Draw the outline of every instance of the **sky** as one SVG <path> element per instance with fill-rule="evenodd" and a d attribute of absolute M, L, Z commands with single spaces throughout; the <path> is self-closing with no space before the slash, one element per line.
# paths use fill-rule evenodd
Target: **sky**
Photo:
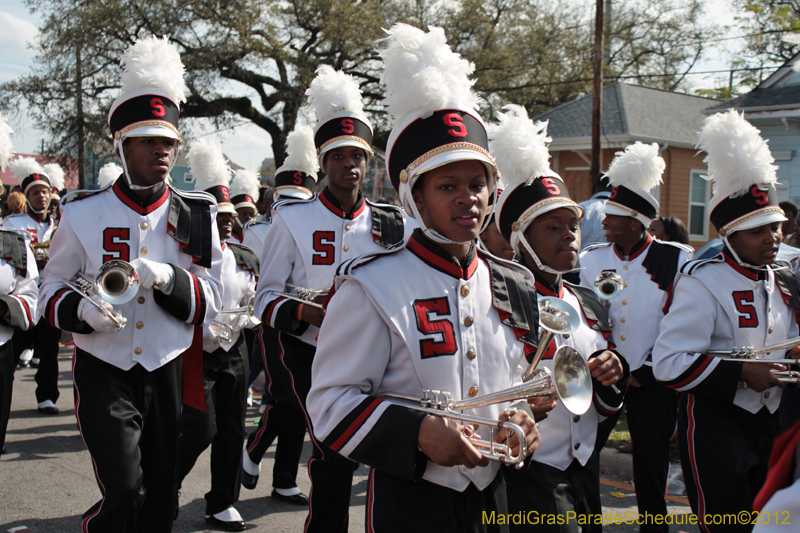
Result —
<path fill-rule="evenodd" d="M 34 55 L 27 43 L 34 43 L 37 35 L 37 25 L 40 21 L 38 15 L 30 13 L 22 0 L 0 0 L 0 26 L 3 30 L 0 34 L 0 83 L 13 79 L 28 72 Z M 261 129 L 252 125 L 243 125 L 232 130 L 213 135 L 222 143 L 224 151 L 232 161 L 241 166 L 257 171 L 263 159 L 272 157 L 271 138 Z M 16 152 L 29 153 L 39 151 L 43 134 L 23 115 L 21 124 L 16 124 L 12 139 Z M 706 0 L 706 17 L 712 17 L 717 24 L 731 24 L 733 20 L 733 11 L 730 6 L 732 0 Z M 695 67 L 694 71 L 724 70 L 728 64 L 719 53 L 712 53 L 709 57 Z M 691 76 L 691 81 L 697 86 L 714 87 L 714 77 L 728 79 L 725 74 L 713 76 Z M 728 41 L 727 46 L 735 46 L 736 41 Z"/>

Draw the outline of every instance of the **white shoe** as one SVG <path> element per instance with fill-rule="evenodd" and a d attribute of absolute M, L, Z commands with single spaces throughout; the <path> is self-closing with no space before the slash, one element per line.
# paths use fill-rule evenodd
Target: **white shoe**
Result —
<path fill-rule="evenodd" d="M 259 408 L 259 413 L 262 414 L 264 413 L 266 409 L 266 405 L 265 404 L 261 404 Z"/>
<path fill-rule="evenodd" d="M 246 403 L 248 407 L 253 405 L 253 392 L 252 388 L 248 388 Z"/>

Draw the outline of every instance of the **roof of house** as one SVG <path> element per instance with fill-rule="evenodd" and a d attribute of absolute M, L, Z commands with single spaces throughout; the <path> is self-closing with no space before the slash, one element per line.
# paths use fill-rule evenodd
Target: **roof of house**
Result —
<path fill-rule="evenodd" d="M 703 112 L 710 114 L 732 108 L 753 112 L 758 111 L 770 111 L 794 109 L 800 108 L 800 75 L 792 67 L 800 62 L 800 53 L 789 60 L 752 90 L 741 96 L 718 104 L 708 108 Z"/>
<path fill-rule="evenodd" d="M 78 185 L 78 173 L 76 164 L 71 164 L 65 165 L 61 163 L 65 171 L 65 188 L 71 190 L 76 189 Z M 21 157 L 33 157 L 42 166 L 52 163 L 60 163 L 56 157 L 49 156 L 38 154 L 25 154 L 17 153 L 12 156 L 11 161 Z M 4 170 L 0 170 L 0 180 L 4 186 L 12 186 L 19 185 L 19 180 L 13 172 L 8 167 Z M 74 162 L 74 158 L 68 158 L 70 162 Z"/>
<path fill-rule="evenodd" d="M 628 137 L 631 141 L 668 142 L 672 144 L 694 146 L 704 118 L 703 110 L 715 104 L 717 100 L 617 82 L 605 87 L 603 91 L 603 136 Z M 567 139 L 575 140 L 586 139 L 587 143 L 591 138 L 592 104 L 592 93 L 538 116 L 535 120 L 549 120 L 548 133 L 554 140 L 551 146 L 557 149 L 559 141 Z"/>

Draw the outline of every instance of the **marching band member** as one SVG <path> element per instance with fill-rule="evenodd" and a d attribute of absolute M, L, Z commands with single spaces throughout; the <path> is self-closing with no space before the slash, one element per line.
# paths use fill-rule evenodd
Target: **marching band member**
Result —
<path fill-rule="evenodd" d="M 185 101 L 184 71 L 178 51 L 165 39 L 150 37 L 138 40 L 123 56 L 122 88 L 109 113 L 109 125 L 124 172 L 110 187 L 73 196 L 74 201 L 62 203 L 60 225 L 50 247 L 51 259 L 44 272 L 39 309 L 52 326 L 74 332 L 73 379 L 78 427 L 91 456 L 102 498 L 83 514 L 83 533 L 118 531 L 170 532 L 176 503 L 177 461 L 182 381 L 182 354 L 192 343 L 194 329 L 216 315 L 220 308 L 220 269 L 223 255 L 215 222 L 217 208 L 211 195 L 178 191 L 165 184 L 181 139 L 177 129 L 179 113 L 178 104 Z M 138 297 L 115 308 L 96 297 L 95 303 L 109 313 L 105 314 L 63 283 L 81 272 L 91 275 L 112 258 L 130 262 L 139 277 Z"/>
<path fill-rule="evenodd" d="M 648 518 L 639 525 L 640 532 L 667 532 L 669 525 L 654 517 L 667 515 L 666 496 L 670 454 L 670 440 L 675 430 L 678 397 L 675 391 L 657 382 L 653 376 L 651 355 L 658 336 L 659 326 L 667 310 L 675 278 L 681 265 L 691 258 L 693 252 L 690 246 L 655 240 L 648 231 L 649 224 L 657 215 L 659 203 L 649 192 L 660 183 L 665 164 L 659 155 L 657 144 L 646 145 L 637 142 L 616 154 L 606 174 L 613 189 L 603 208 L 605 215 L 603 226 L 608 242 L 587 246 L 580 256 L 582 286 L 593 288 L 597 277 L 603 272 L 614 272 L 622 277 L 623 287 L 617 297 L 606 301 L 617 348 L 627 360 L 632 374 L 626 399 L 627 417 L 633 448 L 634 483 L 639 514 Z"/>
<path fill-rule="evenodd" d="M 258 481 L 261 459 L 274 440 L 278 437 L 273 468 L 273 496 L 296 505 L 308 505 L 308 499 L 297 486 L 296 479 L 306 429 L 304 412 L 295 398 L 291 385 L 291 376 L 281 360 L 282 351 L 277 330 L 263 323 L 256 344 L 257 355 L 263 362 L 267 380 L 265 393 L 271 397 L 265 407 L 257 429 L 248 436 L 243 457 L 243 468 L 242 483 L 248 489 L 254 489 Z M 287 157 L 282 166 L 276 171 L 274 198 L 276 204 L 283 198 L 288 199 L 311 200 L 314 196 L 319 166 L 313 131 L 309 126 L 297 125 L 287 137 Z M 262 255 L 269 223 L 252 221 L 246 225 L 244 242 Z"/>
<path fill-rule="evenodd" d="M 0 454 L 5 453 L 5 438 L 11 407 L 14 374 L 16 364 L 13 346 L 14 327 L 25 332 L 34 327 L 39 318 L 37 306 L 39 293 L 38 288 L 38 270 L 30 245 L 32 238 L 30 233 L 8 228 L 0 228 Z M 0 170 L 5 170 L 13 151 L 10 135 L 12 131 L 0 114 Z"/>
<path fill-rule="evenodd" d="M 272 224 L 265 238 L 255 307 L 263 323 L 278 330 L 282 362 L 290 374 L 293 396 L 305 412 L 306 396 L 311 384 L 311 368 L 316 348 L 316 337 L 325 316 L 324 310 L 277 294 L 301 288 L 328 291 L 337 267 L 342 262 L 360 255 L 377 252 L 402 244 L 404 237 L 404 217 L 402 211 L 391 206 L 375 205 L 365 200 L 359 189 L 371 156 L 372 127 L 363 112 L 360 91 L 353 77 L 324 65 L 319 67 L 307 93 L 318 118 L 314 140 L 319 156 L 320 166 L 328 180 L 326 188 L 310 200 L 284 200 L 274 207 Z M 308 465 L 312 486 L 305 531 L 346 532 L 349 518 L 350 491 L 355 463 L 340 456 L 315 438 L 312 458 Z"/>
<path fill-rule="evenodd" d="M 654 377 L 674 390 L 682 391 L 678 416 L 681 457 L 690 504 L 704 531 L 749 531 L 752 525 L 705 522 L 704 517 L 752 511 L 753 499 L 765 480 L 768 459 L 778 427 L 777 411 L 784 385 L 772 372 L 777 365 L 724 360 L 725 355 L 709 354 L 710 350 L 730 351 L 735 347 L 760 348 L 798 335 L 797 316 L 800 306 L 797 283 L 789 271 L 774 260 L 781 240 L 781 223 L 785 218 L 777 200 L 774 160 L 756 128 L 734 110 L 707 117 L 697 146 L 707 153 L 708 175 L 713 182 L 713 196 L 709 204 L 710 218 L 725 243 L 721 254 L 711 259 L 684 264 L 676 281 L 674 297 L 653 352 Z M 786 350 L 777 350 L 755 358 L 784 359 Z"/>
<path fill-rule="evenodd" d="M 598 462 L 592 461 L 599 422 L 621 410 L 629 372 L 625 359 L 615 352 L 606 308 L 596 300 L 592 291 L 563 281 L 562 275 L 575 269 L 580 249 L 579 223 L 584 211 L 570 198 L 565 184 L 549 167 L 547 124 L 529 120 L 524 107 L 509 105 L 507 114 L 499 114 L 499 124 L 489 128 L 491 153 L 496 159 L 506 187 L 496 209 L 497 225 L 503 237 L 508 240 L 533 274 L 538 298 L 560 298 L 577 310 L 581 321 L 577 330 L 567 335 L 555 335 L 542 356 L 540 367 L 552 370 L 553 356 L 560 346 L 572 346 L 586 360 L 592 376 L 594 395 L 593 405 L 583 414 L 571 414 L 563 404 L 546 406 L 548 416 L 537 423 L 544 439 L 532 459 L 532 465 L 521 473 L 504 469 L 510 513 L 536 511 L 542 514 L 567 516 L 572 513 L 585 516 L 602 514 Z M 582 531 L 576 520 L 564 525 L 540 526 L 536 529 L 558 531 Z M 511 530 L 529 530 L 530 524 L 512 525 Z M 618 384 L 618 392 L 611 388 Z"/>
<path fill-rule="evenodd" d="M 204 324 L 202 330 L 202 363 L 206 410 L 185 404 L 181 412 L 178 473 L 178 489 L 202 452 L 211 444 L 211 489 L 205 496 L 206 502 L 205 519 L 208 524 L 232 531 L 243 531 L 246 526 L 241 516 L 233 506 L 238 501 L 241 476 L 241 444 L 246 436 L 245 425 L 247 380 L 249 376 L 249 356 L 242 332 L 249 322 L 246 314 L 219 314 L 214 321 Z M 193 143 L 188 153 L 190 169 L 195 179 L 195 190 L 205 191 L 216 199 L 218 208 L 216 223 L 223 249 L 221 272 L 222 310 L 244 307 L 254 294 L 258 267 L 258 258 L 252 250 L 237 243 L 226 242 L 231 235 L 236 212 L 228 190 L 230 172 L 219 144 L 201 139 Z"/>
<path fill-rule="evenodd" d="M 41 244 L 50 241 L 56 226 L 55 219 L 48 214 L 52 187 L 50 178 L 34 158 L 21 157 L 11 162 L 9 166 L 20 180 L 22 191 L 27 201 L 27 208 L 25 212 L 7 216 L 4 220 L 2 226 L 8 228 L 15 228 L 29 233 L 33 244 Z M 61 331 L 42 318 L 33 329 L 15 331 L 14 340 L 15 358 L 19 359 L 19 354 L 32 345 L 34 349 L 33 359 L 38 360 L 39 365 L 35 377 L 37 385 L 36 394 L 38 412 L 49 415 L 56 415 L 59 411 L 55 404 L 60 395 L 58 388 L 58 347 Z M 38 271 L 42 271 L 48 261 L 48 249 L 44 248 L 36 251 L 34 255 Z"/>
<path fill-rule="evenodd" d="M 482 247 L 490 253 L 500 258 L 510 261 L 515 260 L 516 254 L 510 244 L 500 232 L 496 224 L 494 208 L 502 194 L 503 190 L 498 186 L 496 193 L 496 199 L 494 203 L 487 208 L 487 220 L 484 227 L 479 236 L 479 242 Z"/>
<path fill-rule="evenodd" d="M 53 217 L 57 226 L 57 214 L 58 204 L 61 199 L 60 193 L 65 190 L 65 172 L 59 164 L 55 163 L 50 163 L 43 166 L 44 172 L 49 178 L 52 186 L 50 200 L 48 207 L 48 216 Z"/>
<path fill-rule="evenodd" d="M 329 318 L 322 323 L 308 402 L 316 437 L 333 450 L 371 466 L 366 517 L 368 531 L 427 531 L 452 532 L 505 530 L 501 525 L 482 523 L 482 511 L 506 513 L 503 481 L 498 464 L 482 456 L 454 422 L 381 399 L 379 393 L 390 391 L 418 398 L 423 389 L 447 390 L 455 400 L 497 391 L 509 387 L 525 352 L 535 349 L 536 299 L 529 271 L 485 253 L 475 245 L 495 188 L 496 167 L 489 153 L 485 127 L 476 110 L 478 100 L 467 77 L 474 67 L 449 49 L 442 28 L 434 28 L 428 33 L 400 23 L 389 30 L 388 46 L 381 52 L 385 65 L 386 103 L 394 124 L 387 146 L 387 169 L 406 211 L 419 225 L 403 248 L 350 261 L 340 267 L 328 309 Z M 532 418 L 521 410 L 510 419 L 523 427 L 530 454 L 540 440 Z M 475 409 L 469 413 L 493 420 L 508 420 L 501 404 Z M 486 439 L 486 426 L 474 430 Z"/>
<path fill-rule="evenodd" d="M 241 169 L 236 171 L 231 182 L 230 188 L 231 200 L 237 213 L 234 228 L 232 235 L 239 243 L 243 243 L 243 228 L 249 221 L 254 220 L 257 213 L 257 209 L 255 203 L 259 196 L 259 184 L 258 175 L 253 171 L 246 169 Z"/>

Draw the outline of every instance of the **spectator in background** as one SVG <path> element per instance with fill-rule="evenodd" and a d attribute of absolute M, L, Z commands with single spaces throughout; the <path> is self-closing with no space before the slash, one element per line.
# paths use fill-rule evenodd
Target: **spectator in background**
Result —
<path fill-rule="evenodd" d="M 0 207 L 0 220 L 1 220 L 11 213 L 7 200 L 2 202 L 2 207 Z"/>
<path fill-rule="evenodd" d="M 20 213 L 24 212 L 27 208 L 27 202 L 25 197 L 22 193 L 15 190 L 15 191 L 10 194 L 8 200 L 7 200 L 9 211 L 6 216 L 12 214 Z"/>
<path fill-rule="evenodd" d="M 779 203 L 779 207 L 782 209 L 787 220 L 782 223 L 783 243 L 791 246 L 798 247 L 794 234 L 795 222 L 798 211 L 798 205 L 791 201 L 783 201 Z"/>
<path fill-rule="evenodd" d="M 605 173 L 601 173 L 596 176 L 594 184 L 594 194 L 590 199 L 578 204 L 584 211 L 584 216 L 580 223 L 580 228 L 582 239 L 581 247 L 582 250 L 591 244 L 606 242 L 605 235 L 602 226 L 602 222 L 605 217 L 602 209 L 611 192 L 611 188 Z"/>
<path fill-rule="evenodd" d="M 686 227 L 681 220 L 671 215 L 663 215 L 653 220 L 649 225 L 648 230 L 652 236 L 661 241 L 667 241 L 676 242 L 689 245 L 689 235 Z"/>

